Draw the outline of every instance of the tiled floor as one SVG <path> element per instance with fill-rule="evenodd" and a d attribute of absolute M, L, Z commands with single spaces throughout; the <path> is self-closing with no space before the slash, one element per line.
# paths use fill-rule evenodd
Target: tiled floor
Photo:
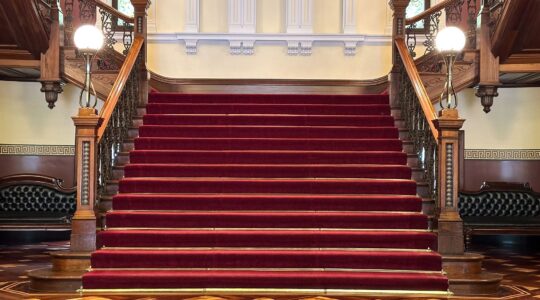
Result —
<path fill-rule="evenodd" d="M 489 271 L 504 274 L 503 287 L 497 297 L 471 297 L 458 299 L 540 299 L 540 242 L 536 240 L 530 240 L 526 243 L 516 243 L 516 241 L 523 242 L 524 239 L 518 237 L 506 239 L 505 243 L 488 245 L 491 241 L 487 239 L 479 240 L 478 238 L 472 248 L 477 252 L 483 253 L 486 257 L 484 267 Z M 47 253 L 51 251 L 66 250 L 69 245 L 65 242 L 50 242 L 27 245 L 9 246 L 0 246 L 0 299 L 4 300 L 19 299 L 34 299 L 48 300 L 71 299 L 82 299 L 78 294 L 36 294 L 28 290 L 28 279 L 26 275 L 26 271 L 45 267 L 49 265 L 49 257 Z M 199 300 L 246 300 L 250 299 L 267 300 L 273 300 L 267 297 L 206 297 L 195 297 Z M 137 297 L 133 298 L 123 297 L 84 297 L 84 299 L 159 299 L 155 297 Z M 185 299 L 194 300 L 194 297 L 167 297 L 167 299 Z M 313 299 L 314 297 L 294 297 L 294 299 L 301 300 Z M 321 297 L 315 297 L 317 300 L 328 300 L 331 298 Z M 348 296 L 348 300 L 354 299 Z M 479 247 L 480 242 L 484 245 Z M 286 299 L 293 299 L 291 296 Z"/>

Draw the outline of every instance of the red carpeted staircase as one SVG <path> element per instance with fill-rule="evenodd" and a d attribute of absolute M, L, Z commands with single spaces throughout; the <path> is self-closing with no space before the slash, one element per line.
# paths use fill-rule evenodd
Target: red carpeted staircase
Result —
<path fill-rule="evenodd" d="M 124 177 L 119 183 L 119 194 L 113 197 L 113 210 L 106 214 L 107 229 L 98 234 L 98 250 L 92 254 L 92 270 L 83 276 L 84 291 L 107 290 L 111 292 L 125 290 L 199 293 L 204 292 L 259 293 L 263 292 L 360 293 L 445 293 L 449 282 L 441 271 L 441 256 L 433 251 L 437 243 L 436 235 L 427 230 L 427 217 L 421 213 L 421 199 L 416 195 L 417 185 L 411 178 L 411 171 L 391 115 L 388 96 L 380 95 L 344 96 L 316 95 L 192 95 L 152 93 L 135 146 L 124 169 Z"/>

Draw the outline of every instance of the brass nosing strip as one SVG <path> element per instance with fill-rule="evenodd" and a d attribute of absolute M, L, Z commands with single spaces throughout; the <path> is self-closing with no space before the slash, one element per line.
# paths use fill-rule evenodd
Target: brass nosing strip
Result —
<path fill-rule="evenodd" d="M 222 228 L 182 228 L 144 227 L 107 227 L 105 231 L 130 231 L 137 230 L 146 231 L 144 230 L 151 231 L 153 230 L 158 231 L 347 231 L 390 232 L 417 232 L 430 233 L 433 231 L 426 229 L 382 229 L 360 228 Z"/>
<path fill-rule="evenodd" d="M 180 294 L 187 295 L 215 294 L 222 295 L 315 295 L 338 296 L 370 296 L 393 297 L 429 298 L 430 297 L 448 297 L 454 295 L 449 291 L 435 291 L 413 290 L 380 290 L 358 289 L 289 289 L 267 288 L 186 288 L 182 289 L 176 288 L 157 288 L 155 289 L 81 289 L 77 291 L 84 295 L 170 295 Z"/>
<path fill-rule="evenodd" d="M 149 250 L 180 251 L 184 250 L 187 251 L 191 250 L 196 251 L 209 250 L 232 251 L 303 251 L 337 251 L 366 252 L 371 252 L 375 251 L 380 252 L 421 252 L 430 253 L 435 252 L 429 248 L 425 249 L 390 248 L 329 248 L 323 247 L 315 248 L 295 248 L 287 247 L 283 248 L 275 247 L 110 247 L 104 246 L 100 249 L 107 250 L 127 250 L 140 251 Z"/>
<path fill-rule="evenodd" d="M 164 267 L 150 268 L 136 268 L 88 268 L 92 271 L 243 271 L 266 272 L 339 272 L 362 273 L 402 273 L 423 274 L 444 275 L 444 271 L 413 270 L 407 269 L 402 270 L 398 269 L 359 269 L 337 268 L 174 268 L 172 267 L 168 268 Z"/>

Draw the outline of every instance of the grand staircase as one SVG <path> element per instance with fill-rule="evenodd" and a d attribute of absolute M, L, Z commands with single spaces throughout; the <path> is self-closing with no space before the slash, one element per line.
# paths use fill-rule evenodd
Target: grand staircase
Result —
<path fill-rule="evenodd" d="M 367 293 L 446 295 L 449 283 L 442 271 L 441 256 L 436 252 L 437 238 L 428 228 L 428 217 L 421 213 L 422 200 L 416 195 L 417 183 L 411 179 L 411 171 L 391 115 L 388 95 L 340 96 L 310 95 L 192 95 L 152 93 L 134 147 L 124 168 L 124 178 L 119 181 L 119 193 L 113 197 L 113 210 L 106 214 L 106 229 L 98 234 L 98 250 L 91 255 L 92 270 L 83 276 L 83 293 L 145 292 L 160 293 L 277 293 L 358 294 Z"/>

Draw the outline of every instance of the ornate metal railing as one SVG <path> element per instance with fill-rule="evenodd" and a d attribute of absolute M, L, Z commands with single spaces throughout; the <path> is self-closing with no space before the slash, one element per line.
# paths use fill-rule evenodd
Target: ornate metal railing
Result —
<path fill-rule="evenodd" d="M 426 56 L 434 52 L 435 48 L 435 38 L 441 26 L 441 16 L 445 13 L 446 19 L 444 23 L 447 26 L 458 26 L 465 30 L 467 34 L 467 49 L 476 49 L 476 16 L 478 11 L 476 0 L 446 0 L 411 18 L 406 19 L 406 41 L 407 47 L 413 58 L 417 58 L 417 52 L 418 36 L 423 35 L 425 39 L 422 44 L 425 48 L 423 55 Z M 428 58 L 425 58 L 425 62 L 420 66 L 420 71 L 429 72 L 439 72 L 442 66 L 440 59 L 437 55 L 433 55 Z M 467 21 L 463 22 L 464 7 L 467 11 Z M 421 31 L 417 28 L 423 28 Z"/>
<path fill-rule="evenodd" d="M 133 42 L 134 30 L 134 18 L 126 15 L 120 12 L 113 7 L 99 0 L 65 0 L 63 9 L 64 13 L 64 46 L 73 46 L 73 38 L 74 28 L 80 24 L 94 24 L 102 29 L 104 37 L 104 44 L 107 49 L 114 50 L 118 40 L 122 40 L 122 46 L 119 52 L 126 56 Z M 73 16 L 74 7 L 78 7 L 79 11 L 79 16 Z M 107 68 L 107 64 L 101 64 L 100 69 Z"/>
<path fill-rule="evenodd" d="M 439 163 L 438 154 L 438 132 L 433 122 L 437 117 L 436 113 L 421 79 L 412 56 L 408 50 L 408 48 L 403 39 L 398 39 L 396 42 L 396 47 L 401 58 L 399 96 L 400 94 L 400 106 L 406 129 L 408 130 L 409 136 L 419 160 L 419 166 L 424 170 L 424 179 L 428 184 L 430 195 L 435 201 L 438 197 L 438 167 Z"/>
<path fill-rule="evenodd" d="M 100 114 L 103 119 L 103 121 L 98 130 L 98 152 L 97 161 L 98 161 L 97 172 L 98 196 L 103 195 L 107 181 L 111 179 L 113 175 L 113 169 L 116 158 L 121 149 L 122 144 L 124 140 L 128 135 L 129 128 L 132 127 L 134 118 L 137 114 L 137 107 L 140 103 L 141 87 L 140 69 L 144 62 L 144 57 L 141 50 L 144 42 L 142 38 L 136 38 L 129 52 L 110 93 Z"/>

